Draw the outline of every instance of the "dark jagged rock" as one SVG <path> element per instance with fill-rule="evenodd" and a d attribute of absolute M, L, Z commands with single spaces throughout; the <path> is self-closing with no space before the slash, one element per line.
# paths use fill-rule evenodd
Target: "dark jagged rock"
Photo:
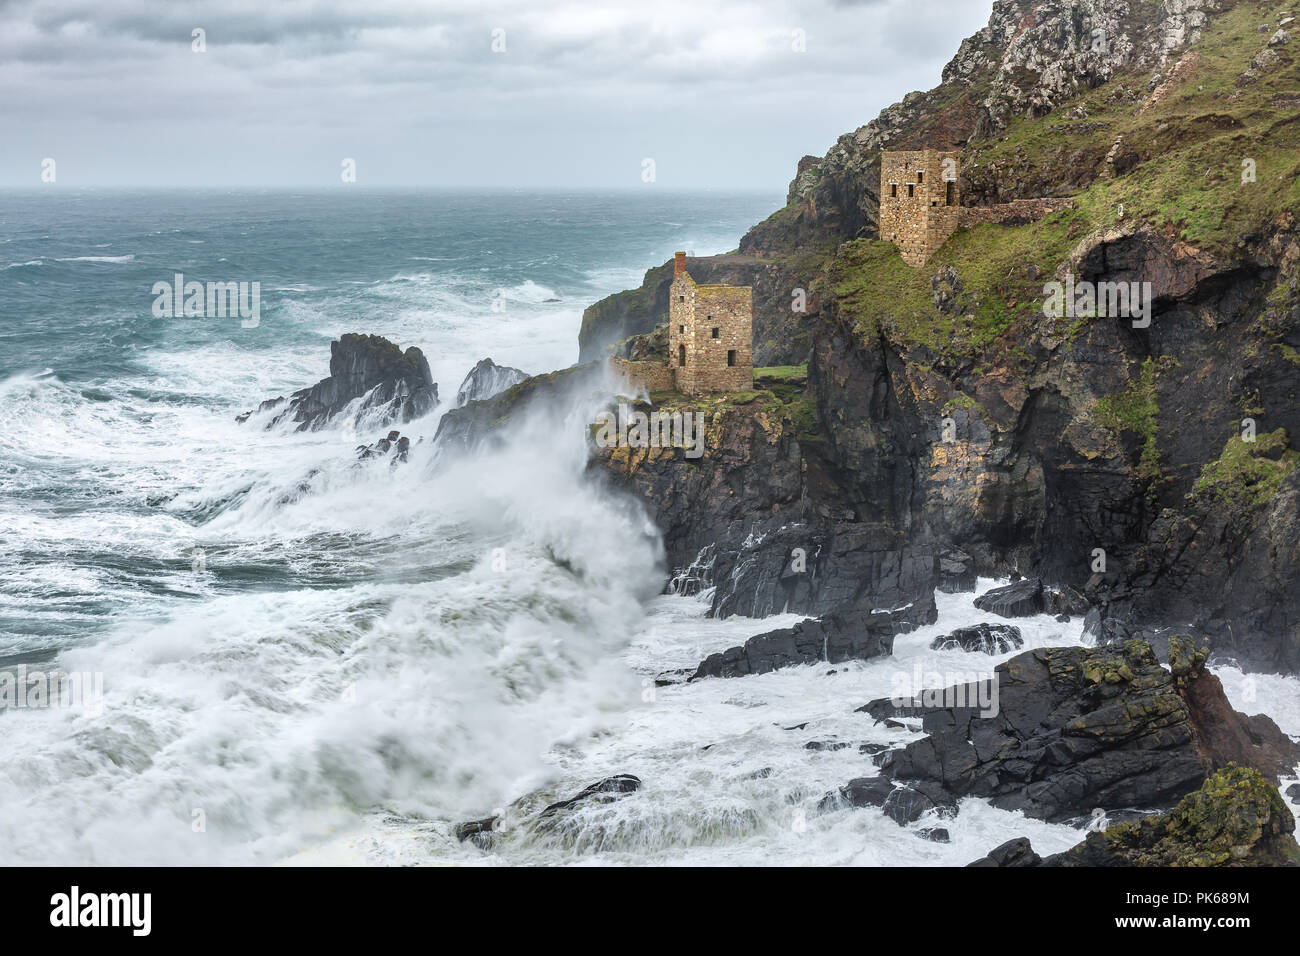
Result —
<path fill-rule="evenodd" d="M 1300 850 L 1294 838 L 1295 819 L 1273 786 L 1257 771 L 1231 765 L 1212 774 L 1199 789 L 1183 798 L 1170 812 L 1112 825 L 1102 831 L 1090 832 L 1082 843 L 1064 852 L 1040 860 L 1023 838 L 1004 845 L 970 866 L 1124 867 L 1171 867 L 1300 866 Z"/>
<path fill-rule="evenodd" d="M 454 831 L 458 841 L 463 842 L 468 840 L 483 849 L 489 849 L 493 841 L 492 835 L 497 828 L 499 821 L 499 817 L 493 816 L 474 821 L 465 822 L 457 825 Z"/>
<path fill-rule="evenodd" d="M 350 333 L 331 343 L 330 376 L 315 385 L 292 394 L 288 399 L 278 398 L 261 403 L 258 412 L 285 407 L 272 418 L 267 427 L 286 421 L 297 423 L 297 431 L 319 429 L 337 417 L 355 400 L 365 398 L 358 410 L 370 413 L 379 424 L 404 423 L 428 413 L 439 403 L 437 385 L 433 382 L 428 362 L 419 348 L 411 347 L 403 351 L 396 345 L 381 336 Z M 251 411 L 237 418 L 242 422 L 249 418 Z"/>
<path fill-rule="evenodd" d="M 628 774 L 619 774 L 600 781 L 585 788 L 572 798 L 549 805 L 539 814 L 539 818 L 546 818 L 589 801 L 607 802 L 618 795 L 634 792 L 641 789 L 642 783 L 638 777 Z"/>
<path fill-rule="evenodd" d="M 393 463 L 404 462 L 408 460 L 410 445 L 410 437 L 402 437 L 398 431 L 394 430 L 389 432 L 387 436 L 374 443 L 359 447 L 358 452 L 358 460 L 367 460 L 387 456 L 391 454 Z"/>
<path fill-rule="evenodd" d="M 1300 783 L 1289 785 L 1286 791 L 1287 798 L 1293 801 L 1300 801 Z"/>
<path fill-rule="evenodd" d="M 836 751 L 849 748 L 851 744 L 841 741 L 810 741 L 805 744 L 805 749 L 815 751 Z"/>
<path fill-rule="evenodd" d="M 917 701 L 882 698 L 870 702 L 857 708 L 854 712 L 870 714 L 876 722 L 903 719 L 920 719 L 937 708 L 933 706 L 926 706 Z"/>
<path fill-rule="evenodd" d="M 621 795 L 639 790 L 642 785 L 640 779 L 630 774 L 620 774 L 605 779 L 587 787 L 571 798 L 551 804 L 523 822 L 536 833 L 553 833 L 564 830 L 568 823 L 569 811 L 583 804 L 593 802 L 609 802 Z M 459 842 L 470 841 L 482 849 L 492 849 L 504 822 L 503 816 L 499 810 L 497 815 L 459 824 L 454 831 Z M 533 798 L 525 797 L 515 802 L 514 808 L 525 810 Z"/>
<path fill-rule="evenodd" d="M 1022 837 L 1008 841 L 994 849 L 985 857 L 968 864 L 969 867 L 1031 867 L 1041 865 L 1042 858 L 1033 850 L 1029 840 Z"/>
<path fill-rule="evenodd" d="M 519 369 L 497 365 L 491 358 L 484 358 L 478 362 L 466 377 L 457 392 L 455 408 L 460 408 L 472 401 L 480 401 L 493 397 L 509 388 L 526 380 L 530 377 Z"/>
<path fill-rule="evenodd" d="M 1019 617 L 1030 616 L 1042 613 L 1046 610 L 1046 606 L 1042 582 L 1037 579 L 1025 579 L 1005 586 L 993 589 L 975 599 L 974 603 L 977 608 L 1006 617 Z"/>
<path fill-rule="evenodd" d="M 889 613 L 842 612 L 829 615 L 821 619 L 805 621 L 788 628 L 782 628 L 752 637 L 744 645 L 711 655 L 702 662 L 691 679 L 710 677 L 735 677 L 767 673 L 782 667 L 810 663 L 868 659 L 892 653 L 896 625 Z"/>
<path fill-rule="evenodd" d="M 951 843 L 950 833 L 947 828 L 939 827 L 922 828 L 917 832 L 917 836 L 930 842 L 943 843 Z"/>
<path fill-rule="evenodd" d="M 1021 648 L 1024 642 L 1019 629 L 1009 625 L 982 623 L 959 629 L 934 639 L 930 646 L 934 650 L 945 650 L 958 649 L 970 652 L 979 652 L 991 655 L 995 655 Z"/>
<path fill-rule="evenodd" d="M 857 808 L 874 807 L 881 809 L 901 827 L 914 822 L 929 811 L 937 811 L 944 815 L 953 815 L 956 811 L 955 803 L 936 790 L 901 786 L 883 776 L 853 779 L 836 793 L 829 794 L 819 802 L 819 810 L 826 812 L 845 805 Z"/>
<path fill-rule="evenodd" d="M 866 601 L 874 608 L 893 612 L 899 620 L 918 625 L 932 623 L 937 615 L 932 594 L 936 578 L 936 557 L 928 547 L 898 548 L 896 535 L 883 526 L 841 522 L 819 530 L 802 527 L 782 528 L 720 554 L 711 573 L 718 586 L 711 612 L 718 618 L 739 614 L 758 617 L 791 611 L 818 613 L 836 608 L 861 608 Z M 795 567 L 796 548 L 801 558 L 798 571 Z"/>
<path fill-rule="evenodd" d="M 929 736 L 890 753 L 882 772 L 898 782 L 939 788 L 953 799 L 968 796 L 987 797 L 995 806 L 1058 822 L 1090 813 L 1092 809 L 1165 808 L 1202 784 L 1208 772 L 1228 761 L 1243 761 L 1276 778 L 1280 767 L 1296 759 L 1294 745 L 1266 718 L 1248 718 L 1230 709 L 1216 678 L 1204 670 L 1205 654 L 1190 650 L 1190 642 L 1174 638 L 1173 672 L 1161 666 L 1149 644 L 1138 642 L 1095 648 L 1045 648 L 1023 653 L 996 667 L 997 714 L 988 717 L 972 706 L 921 708 L 922 727 Z"/>

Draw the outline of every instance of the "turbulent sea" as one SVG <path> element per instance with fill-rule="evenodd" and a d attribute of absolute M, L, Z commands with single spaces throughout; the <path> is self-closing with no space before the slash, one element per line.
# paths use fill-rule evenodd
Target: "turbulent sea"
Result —
<path fill-rule="evenodd" d="M 655 688 L 653 678 L 798 617 L 707 619 L 707 598 L 663 596 L 662 548 L 636 505 L 586 483 L 582 421 L 536 422 L 516 431 L 506 449 L 477 457 L 441 457 L 431 438 L 466 372 L 483 357 L 536 374 L 575 363 L 582 309 L 685 248 L 700 256 L 732 250 L 745 230 L 781 204 L 779 195 L 699 193 L 76 192 L 0 193 L 0 672 L 102 674 L 103 700 L 0 711 L 0 864 L 965 864 L 1012 836 L 1029 835 L 1040 854 L 1066 849 L 1082 832 L 965 801 L 946 845 L 927 842 L 877 811 L 815 811 L 824 793 L 872 771 L 857 746 L 909 738 L 914 732 L 875 727 L 854 708 L 890 693 L 899 673 L 962 674 L 1003 661 L 927 649 L 934 636 L 980 618 L 967 595 L 939 595 L 939 623 L 898 638 L 894 658 Z M 414 443 L 406 466 L 356 459 L 355 445 L 381 438 L 361 419 L 304 435 L 234 416 L 326 376 L 331 339 L 350 331 L 375 333 L 426 353 L 443 401 L 427 418 L 399 427 Z M 261 282 L 261 325 L 243 329 L 238 319 L 155 318 L 151 288 L 178 272 L 188 280 Z M 580 808 L 561 832 L 510 828 L 516 798 L 552 802 L 616 772 L 637 774 L 645 788 L 629 798 Z M 1217 668 L 1235 705 L 1300 735 L 1299 682 Z M 455 840 L 454 824 L 502 810 L 508 825 L 491 854 Z M 1028 647 L 1082 642 L 1081 628 L 1042 617 L 1020 622 Z"/>

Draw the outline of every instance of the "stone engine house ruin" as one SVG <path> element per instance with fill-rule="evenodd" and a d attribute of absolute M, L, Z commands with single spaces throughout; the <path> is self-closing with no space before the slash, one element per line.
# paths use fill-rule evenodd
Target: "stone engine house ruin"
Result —
<path fill-rule="evenodd" d="M 674 260 L 674 277 L 669 287 L 668 362 L 627 361 L 616 356 L 610 359 L 612 368 L 634 387 L 650 391 L 676 391 L 692 396 L 723 391 L 743 391 L 752 389 L 754 377 L 752 352 L 753 312 L 751 287 L 696 283 L 686 270 L 686 253 L 677 251 Z"/>
<path fill-rule="evenodd" d="M 920 266 L 947 241 L 959 226 L 958 153 L 925 148 L 924 150 L 883 152 L 881 159 L 881 183 L 878 220 L 880 237 L 897 245 L 905 262 L 913 266 Z"/>
<path fill-rule="evenodd" d="M 986 206 L 963 207 L 959 201 L 959 153 L 932 149 L 910 151 L 884 151 L 881 155 L 881 180 L 878 223 L 880 239 L 895 243 L 905 263 L 915 267 L 923 265 L 959 228 L 993 224 L 1004 225 L 1024 225 L 1074 205 L 1072 198 L 1033 198 Z"/>
<path fill-rule="evenodd" d="M 696 283 L 686 270 L 685 252 L 676 252 L 674 278 L 670 287 L 669 330 L 669 362 L 677 390 L 691 396 L 709 392 L 749 390 L 753 387 L 752 343 L 753 312 L 751 287 Z"/>

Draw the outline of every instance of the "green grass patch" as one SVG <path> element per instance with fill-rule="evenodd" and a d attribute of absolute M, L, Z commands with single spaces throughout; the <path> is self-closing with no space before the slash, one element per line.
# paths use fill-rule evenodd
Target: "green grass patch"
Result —
<path fill-rule="evenodd" d="M 1158 423 L 1158 405 L 1155 382 L 1157 367 L 1155 360 L 1149 357 L 1144 362 L 1139 377 L 1125 391 L 1099 399 L 1093 411 L 1094 421 L 1119 435 L 1128 432 L 1137 434 L 1143 441 L 1137 473 L 1146 480 L 1161 477 L 1160 457 L 1157 443 Z"/>
<path fill-rule="evenodd" d="M 1236 506 L 1255 507 L 1267 503 L 1276 493 L 1282 481 L 1295 467 L 1300 454 L 1290 448 L 1286 429 L 1280 428 L 1270 433 L 1256 435 L 1253 443 L 1236 434 L 1228 440 L 1219 458 L 1204 467 L 1188 498 L 1201 503 L 1222 503 Z"/>

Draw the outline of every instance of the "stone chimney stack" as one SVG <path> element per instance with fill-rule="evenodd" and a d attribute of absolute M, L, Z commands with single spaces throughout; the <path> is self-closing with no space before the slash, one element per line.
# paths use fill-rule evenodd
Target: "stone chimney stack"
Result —
<path fill-rule="evenodd" d="M 682 251 L 675 252 L 675 260 L 674 277 L 682 274 L 686 268 L 686 253 Z"/>

